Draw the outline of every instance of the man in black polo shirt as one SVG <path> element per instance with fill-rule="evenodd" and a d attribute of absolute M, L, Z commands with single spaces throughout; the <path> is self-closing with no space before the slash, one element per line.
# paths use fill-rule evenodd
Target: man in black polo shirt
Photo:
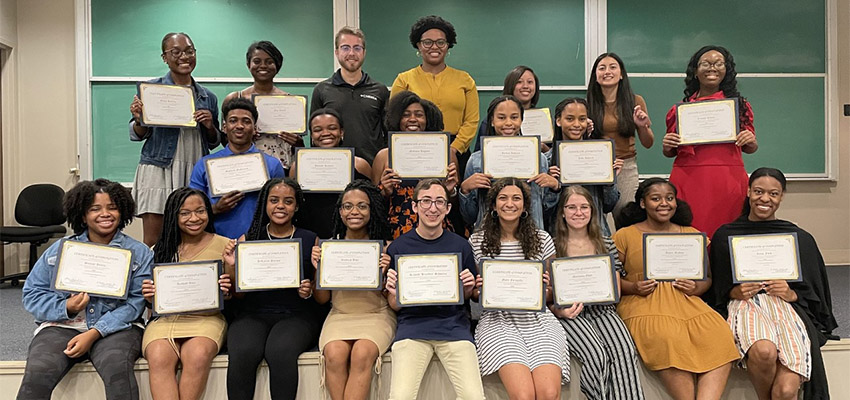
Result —
<path fill-rule="evenodd" d="M 335 38 L 335 54 L 341 67 L 329 78 L 316 85 L 313 91 L 311 103 L 311 112 L 320 108 L 327 107 L 333 108 L 340 113 L 345 131 L 343 146 L 356 148 L 356 156 L 364 158 L 371 164 L 377 152 L 387 145 L 386 133 L 383 124 L 384 110 L 389 97 L 389 91 L 385 85 L 370 78 L 361 68 L 366 56 L 365 34 L 359 29 L 346 26 L 340 29 Z"/>

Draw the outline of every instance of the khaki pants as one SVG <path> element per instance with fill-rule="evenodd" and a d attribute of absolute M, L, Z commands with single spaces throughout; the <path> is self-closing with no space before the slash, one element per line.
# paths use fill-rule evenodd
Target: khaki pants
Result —
<path fill-rule="evenodd" d="M 477 400 L 484 399 L 483 389 L 475 345 L 471 342 L 465 340 L 453 341 L 427 340 L 418 340 L 406 339 L 394 343 L 392 347 L 392 379 L 389 399 L 394 400 L 416 399 L 420 384 L 434 353 L 438 356 L 454 388 L 458 400 L 472 399 Z"/>

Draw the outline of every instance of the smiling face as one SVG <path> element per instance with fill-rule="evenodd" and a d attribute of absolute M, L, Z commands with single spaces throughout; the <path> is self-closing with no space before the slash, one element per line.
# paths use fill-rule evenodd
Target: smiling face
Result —
<path fill-rule="evenodd" d="M 279 226 L 283 226 L 292 222 L 292 219 L 297 209 L 297 203 L 294 189 L 285 184 L 281 183 L 270 188 L 266 204 L 266 211 L 271 223 Z"/>
<path fill-rule="evenodd" d="M 357 72 L 362 66 L 364 62 L 366 53 L 365 47 L 361 38 L 357 36 L 348 34 L 342 34 L 339 38 L 339 44 L 335 51 L 335 54 L 340 65 L 343 69 L 349 72 Z"/>
<path fill-rule="evenodd" d="M 604 57 L 598 64 L 595 71 L 596 79 L 600 86 L 606 87 L 617 86 L 622 78 L 621 66 L 614 57 Z"/>
<path fill-rule="evenodd" d="M 328 114 L 324 114 L 315 116 L 310 123 L 312 145 L 314 146 L 322 148 L 331 148 L 339 146 L 343 138 L 343 131 L 340 127 L 339 122 L 335 116 Z"/>
<path fill-rule="evenodd" d="M 556 120 L 556 125 L 561 128 L 563 137 L 569 140 L 581 140 L 587 130 L 588 124 L 587 108 L 582 104 L 580 103 L 571 103 L 566 105 L 559 116 Z"/>
<path fill-rule="evenodd" d="M 669 222 L 675 213 L 677 208 L 676 195 L 672 186 L 666 183 L 658 183 L 647 188 L 646 193 L 640 203 L 641 207 L 645 209 L 649 219 L 662 224 Z"/>
<path fill-rule="evenodd" d="M 775 214 L 779 207 L 784 194 L 781 184 L 777 179 L 769 176 L 763 176 L 754 180 L 748 190 L 748 200 L 750 208 L 748 219 L 752 221 L 764 221 L 777 219 Z"/>
<path fill-rule="evenodd" d="M 345 226 L 351 231 L 358 231 L 366 228 L 370 219 L 370 204 L 369 199 L 366 193 L 360 190 L 350 190 L 343 195 L 342 204 L 340 211 L 340 216 Z"/>
<path fill-rule="evenodd" d="M 699 59 L 697 66 L 697 75 L 700 85 L 700 92 L 704 92 L 710 94 L 717 91 L 726 74 L 725 60 L 722 54 L 715 50 L 710 50 L 702 55 Z"/>
<path fill-rule="evenodd" d="M 196 57 L 194 45 L 189 38 L 183 35 L 177 34 L 167 39 L 163 52 L 161 56 L 163 60 L 168 66 L 172 73 L 178 75 L 187 76 L 191 74 L 195 67 L 196 63 Z M 176 57 L 171 53 L 177 53 Z"/>
<path fill-rule="evenodd" d="M 497 136 L 515 136 L 519 135 L 522 122 L 521 111 L 519 107 L 514 101 L 507 100 L 497 104 L 493 112 L 493 116 L 492 125 Z"/>
<path fill-rule="evenodd" d="M 88 229 L 89 240 L 98 243 L 109 243 L 116 232 L 119 223 L 121 219 L 121 214 L 118 206 L 114 203 L 109 195 L 105 193 L 96 193 L 92 202 L 86 210 L 85 219 L 85 224 Z"/>
<path fill-rule="evenodd" d="M 423 63 L 434 66 L 438 66 L 444 64 L 446 54 L 448 50 L 448 45 L 447 43 L 442 46 L 437 45 L 439 40 L 443 44 L 446 40 L 446 35 L 442 30 L 434 28 L 428 30 L 423 33 L 417 46 L 423 61 Z M 430 47 L 423 44 L 423 41 L 428 41 L 433 42 Z"/>
<path fill-rule="evenodd" d="M 519 220 L 524 210 L 524 199 L 522 191 L 519 187 L 512 185 L 508 185 L 501 189 L 496 197 L 495 201 L 494 210 L 496 211 L 501 222 L 511 222 Z"/>
<path fill-rule="evenodd" d="M 228 146 L 231 146 L 231 150 L 238 152 L 242 152 L 251 146 L 255 133 L 253 116 L 250 111 L 243 109 L 231 109 L 225 118 L 224 130 L 227 135 L 228 141 Z"/>
<path fill-rule="evenodd" d="M 530 108 L 532 99 L 536 93 L 536 84 L 533 73 L 529 70 L 526 70 L 520 77 L 515 86 L 512 95 L 518 99 L 522 103 L 524 108 Z"/>
<path fill-rule="evenodd" d="M 435 184 L 428 188 L 419 191 L 417 201 L 413 203 L 413 211 L 416 213 L 419 225 L 429 230 L 441 228 L 444 219 L 451 209 L 451 205 L 448 201 L 447 194 L 442 186 Z M 423 201 L 430 203 L 427 208 L 424 206 Z M 438 203 L 443 205 L 439 207 Z"/>
<path fill-rule="evenodd" d="M 271 81 L 277 73 L 277 67 L 274 61 L 270 55 L 261 49 L 255 49 L 248 63 L 249 70 L 252 76 L 255 81 Z"/>
<path fill-rule="evenodd" d="M 205 203 L 201 197 L 197 195 L 190 195 L 185 200 L 178 210 L 178 226 L 182 234 L 190 236 L 196 236 L 202 234 L 205 230 L 209 221 L 209 216 Z"/>
<path fill-rule="evenodd" d="M 419 103 L 412 103 L 403 112 L 400 123 L 400 129 L 403 131 L 424 131 L 427 122 L 425 112 L 423 106 Z"/>
<path fill-rule="evenodd" d="M 591 219 L 592 213 L 592 206 L 589 200 L 585 196 L 578 194 L 572 194 L 567 200 L 564 205 L 564 217 L 565 221 L 570 228 L 577 230 L 582 230 L 586 229 Z"/>

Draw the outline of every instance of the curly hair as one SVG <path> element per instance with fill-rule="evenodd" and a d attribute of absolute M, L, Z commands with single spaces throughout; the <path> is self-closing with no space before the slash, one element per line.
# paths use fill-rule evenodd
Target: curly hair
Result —
<path fill-rule="evenodd" d="M 522 180 L 515 178 L 499 178 L 494 181 L 486 196 L 487 208 L 480 229 L 483 233 L 483 240 L 481 245 L 482 255 L 489 257 L 495 257 L 501 253 L 501 242 L 502 230 L 499 218 L 495 210 L 497 197 L 506 186 L 515 186 L 520 189 L 523 197 L 523 208 L 525 216 L 521 216 L 519 225 L 515 236 L 519 239 L 525 259 L 531 259 L 542 254 L 542 244 L 539 238 L 536 225 L 528 213 L 531 207 L 530 190 L 527 184 Z"/>
<path fill-rule="evenodd" d="M 222 106 L 222 114 L 221 112 L 223 122 L 227 120 L 229 112 L 236 109 L 240 109 L 245 110 L 250 112 L 253 118 L 253 122 L 256 123 L 258 118 L 258 111 L 256 107 L 251 100 L 246 99 L 241 97 L 237 97 L 225 102 Z"/>
<path fill-rule="evenodd" d="M 581 185 L 572 185 L 563 190 L 558 203 L 555 232 L 555 245 L 557 257 L 568 257 L 568 250 L 569 228 L 565 220 L 564 209 L 566 203 L 572 195 L 578 195 L 584 197 L 590 205 L 591 209 L 591 215 L 586 229 L 589 237 L 596 250 L 596 254 L 607 254 L 608 250 L 603 239 L 602 231 L 598 221 L 598 209 L 590 192 Z"/>
<path fill-rule="evenodd" d="M 602 123 L 604 119 L 606 101 L 596 77 L 596 71 L 600 62 L 607 57 L 613 58 L 619 65 L 622 79 L 619 81 L 615 104 L 616 110 L 616 116 L 618 123 L 618 134 L 623 137 L 629 138 L 634 136 L 636 128 L 633 116 L 635 104 L 634 95 L 630 85 L 626 68 L 621 58 L 616 54 L 612 52 L 608 52 L 598 56 L 593 65 L 590 75 L 587 92 L 587 99 L 590 106 L 588 110 L 590 118 L 595 122 L 594 127 L 595 131 L 600 131 L 596 134 L 601 136 L 602 127 Z"/>
<path fill-rule="evenodd" d="M 182 242 L 182 235 L 178 224 L 180 209 L 189 197 L 195 195 L 200 197 L 204 204 L 209 219 L 208 220 L 204 231 L 211 233 L 216 233 L 211 219 L 213 214 L 211 202 L 204 192 L 187 187 L 183 187 L 175 190 L 167 198 L 163 214 L 163 229 L 156 243 L 153 248 L 154 252 L 154 262 L 159 263 L 167 263 L 175 261 L 179 246 Z"/>
<path fill-rule="evenodd" d="M 264 41 L 256 41 L 250 45 L 246 53 L 246 61 L 249 66 L 255 50 L 260 50 L 268 54 L 272 59 L 276 67 L 275 76 L 282 68 L 284 57 L 280 51 L 272 42 L 263 40 Z"/>
<path fill-rule="evenodd" d="M 101 178 L 92 181 L 81 181 L 66 193 L 63 199 L 63 210 L 68 224 L 77 236 L 87 230 L 86 217 L 89 207 L 93 204 L 96 193 L 106 193 L 117 207 L 120 215 L 116 231 L 120 231 L 130 223 L 134 217 L 136 206 L 130 191 L 119 183 Z"/>
<path fill-rule="evenodd" d="M 436 132 L 443 131 L 444 126 L 442 113 L 436 105 L 430 101 L 421 98 L 413 92 L 404 90 L 398 93 L 390 99 L 386 108 L 386 114 L 384 122 L 387 132 L 396 132 L 401 131 L 401 120 L 405 110 L 412 104 L 418 103 L 422 106 L 425 113 L 426 122 L 425 131 L 432 132 Z"/>
<path fill-rule="evenodd" d="M 438 29 L 444 32 L 448 44 L 448 48 L 452 48 L 457 42 L 457 37 L 455 29 L 451 23 L 436 15 L 431 15 L 422 17 L 413 24 L 410 31 L 409 39 L 413 48 L 418 49 L 417 45 L 424 33 L 431 29 Z"/>
<path fill-rule="evenodd" d="M 676 201 L 677 205 L 676 210 L 670 222 L 683 226 L 690 226 L 693 220 L 693 215 L 690 206 L 683 200 L 677 197 L 677 188 L 665 178 L 650 178 L 640 183 L 636 192 L 634 201 L 629 202 L 622 210 L 618 218 L 615 217 L 617 224 L 622 228 L 644 221 L 648 218 L 646 210 L 640 206 L 640 202 L 646 197 L 649 188 L 655 185 L 668 185 L 676 196 Z"/>
<path fill-rule="evenodd" d="M 589 112 L 589 107 L 587 102 L 585 99 L 577 97 L 569 97 L 558 103 L 555 108 L 553 118 L 554 139 L 555 141 L 564 140 L 562 128 L 557 125 L 557 121 L 566 107 L 571 104 L 580 104 L 584 106 L 586 111 Z M 591 131 L 587 130 L 581 139 L 601 139 L 601 131 L 597 130 Z"/>
<path fill-rule="evenodd" d="M 717 51 L 723 56 L 725 63 L 725 75 L 718 87 L 728 99 L 737 97 L 742 104 L 745 100 L 737 90 L 737 74 L 734 59 L 731 53 L 725 48 L 721 46 L 711 45 L 707 45 L 699 49 L 691 58 L 688 63 L 686 70 L 685 85 L 683 101 L 686 102 L 695 94 L 699 92 L 700 86 L 699 80 L 697 76 L 698 65 L 701 56 L 710 51 Z M 739 119 L 742 124 L 745 120 L 746 109 L 742 107 L 738 107 L 739 115 Z"/>
<path fill-rule="evenodd" d="M 535 93 L 530 102 L 531 109 L 532 108 L 536 107 L 540 96 L 540 85 L 538 77 L 534 71 L 530 67 L 523 65 L 519 65 L 512 69 L 508 74 L 505 79 L 502 94 L 505 95 L 513 95 L 516 86 L 521 77 L 527 71 L 532 73 L 535 83 Z"/>
<path fill-rule="evenodd" d="M 783 194 L 786 190 L 787 181 L 783 172 L 779 169 L 768 167 L 760 167 L 752 172 L 748 181 L 748 185 L 751 189 L 755 180 L 762 177 L 770 177 L 776 180 L 780 184 Z M 743 203 L 742 212 L 740 216 L 742 218 L 747 218 L 751 211 L 751 207 L 749 203 L 749 199 L 745 198 Z"/>
<path fill-rule="evenodd" d="M 333 225 L 332 237 L 341 239 L 345 238 L 347 227 L 342 220 L 340 212 L 343 202 L 343 198 L 346 193 L 356 190 L 363 191 L 369 200 L 370 216 L 366 227 L 370 239 L 375 240 L 392 240 L 392 233 L 389 226 L 385 201 L 379 189 L 372 183 L 366 180 L 355 180 L 347 185 L 338 198 L 332 217 Z"/>
<path fill-rule="evenodd" d="M 486 122 L 487 126 L 486 135 L 489 136 L 496 136 L 495 127 L 494 129 L 493 123 L 495 110 L 498 105 L 506 101 L 512 101 L 517 104 L 520 111 L 520 120 L 524 119 L 524 110 L 520 101 L 512 95 L 502 95 L 493 99 L 490 103 L 487 110 Z"/>
<path fill-rule="evenodd" d="M 266 233 L 266 226 L 270 223 L 270 218 L 266 211 L 266 207 L 270 190 L 274 187 L 280 185 L 284 185 L 288 186 L 295 192 L 296 212 L 292 219 L 294 227 L 298 225 L 298 221 L 301 216 L 297 211 L 304 202 L 304 196 L 303 191 L 297 181 L 291 178 L 287 177 L 285 178 L 273 178 L 267 181 L 259 192 L 256 208 L 249 228 L 245 235 L 246 240 L 262 240 Z"/>

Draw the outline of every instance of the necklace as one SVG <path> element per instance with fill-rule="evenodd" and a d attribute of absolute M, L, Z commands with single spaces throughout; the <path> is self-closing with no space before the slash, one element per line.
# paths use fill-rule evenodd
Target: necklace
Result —
<path fill-rule="evenodd" d="M 292 239 L 293 236 L 296 229 L 293 225 L 293 227 L 291 232 L 290 233 L 288 238 L 282 237 L 278 237 L 274 236 L 271 234 L 269 229 L 270 223 L 267 223 L 266 228 L 267 234 L 270 239 L 275 238 Z"/>

